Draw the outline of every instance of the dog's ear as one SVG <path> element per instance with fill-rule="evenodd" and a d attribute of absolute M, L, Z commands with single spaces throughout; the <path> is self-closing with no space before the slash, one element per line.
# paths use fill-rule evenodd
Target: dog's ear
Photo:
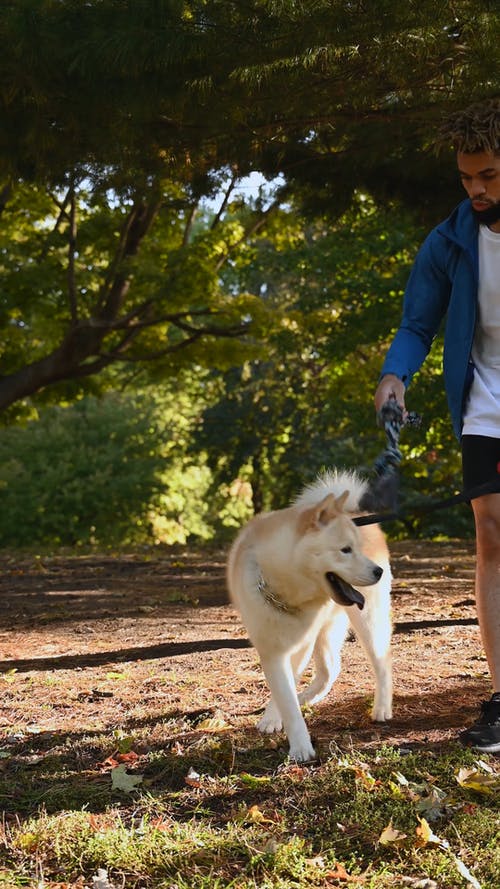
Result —
<path fill-rule="evenodd" d="M 300 531 L 303 533 L 311 529 L 318 529 L 326 526 L 341 513 L 341 508 L 339 509 L 339 501 L 341 507 L 345 499 L 344 493 L 338 500 L 331 492 L 316 505 L 305 510 L 300 517 Z"/>
<path fill-rule="evenodd" d="M 326 525 L 334 518 L 340 515 L 344 512 L 344 506 L 349 495 L 349 491 L 345 490 L 337 499 L 333 494 L 329 494 L 318 506 L 317 522 L 321 525 Z"/>
<path fill-rule="evenodd" d="M 315 508 L 315 517 L 314 515 L 315 524 L 321 526 L 326 526 L 334 518 L 339 515 L 338 502 L 333 494 L 328 494 Z"/>
<path fill-rule="evenodd" d="M 336 499 L 336 505 L 338 512 L 340 512 L 344 511 L 344 506 L 349 496 L 349 492 L 350 491 L 346 490 Z"/>

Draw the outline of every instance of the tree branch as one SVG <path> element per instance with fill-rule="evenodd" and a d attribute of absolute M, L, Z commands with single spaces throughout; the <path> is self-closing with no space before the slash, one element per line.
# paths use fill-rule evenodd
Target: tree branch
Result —
<path fill-rule="evenodd" d="M 234 171 L 229 184 L 226 189 L 222 203 L 210 226 L 211 230 L 215 229 L 219 223 L 229 201 L 231 194 L 238 179 L 238 175 Z"/>
<path fill-rule="evenodd" d="M 68 192 L 70 205 L 69 214 L 68 259 L 68 270 L 67 274 L 68 286 L 68 294 L 69 300 L 71 321 L 73 325 L 77 325 L 78 319 L 77 292 L 76 288 L 75 267 L 76 240 L 77 236 L 76 213 L 76 204 L 74 183 Z"/>
<path fill-rule="evenodd" d="M 198 210 L 198 203 L 193 203 L 190 207 L 183 234 L 182 245 L 183 248 L 188 246 L 189 241 L 193 226 L 194 221 Z"/>
<path fill-rule="evenodd" d="M 12 182 L 8 181 L 0 190 L 0 215 L 2 214 L 6 207 L 8 201 L 12 193 Z"/>
<path fill-rule="evenodd" d="M 281 204 L 282 198 L 280 197 L 275 199 L 261 214 L 252 224 L 247 227 L 240 238 L 232 244 L 226 254 L 219 259 L 216 265 L 216 270 L 219 271 L 222 266 L 228 261 L 235 249 L 236 249 L 244 242 L 258 231 L 264 225 L 268 218 Z"/>
<path fill-rule="evenodd" d="M 69 222 L 69 218 L 66 207 L 71 196 L 72 188 L 74 193 L 74 188 L 72 185 L 68 190 L 62 202 L 57 199 L 52 193 L 50 196 L 59 209 L 59 214 L 51 231 L 47 236 L 43 247 L 38 258 L 38 262 L 42 262 L 47 255 L 50 248 L 50 239 L 58 230 L 64 218 L 66 218 Z"/>
<path fill-rule="evenodd" d="M 115 318 L 125 299 L 130 285 L 130 276 L 121 270 L 123 263 L 136 254 L 142 241 L 152 225 L 161 206 L 162 198 L 157 191 L 148 204 L 141 201 L 136 202 L 128 216 L 121 233 L 119 243 L 99 295 L 97 305 L 97 317 L 106 320 Z"/>

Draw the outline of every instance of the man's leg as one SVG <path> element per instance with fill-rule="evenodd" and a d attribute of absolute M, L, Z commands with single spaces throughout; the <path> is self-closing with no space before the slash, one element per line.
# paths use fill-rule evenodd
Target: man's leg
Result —
<path fill-rule="evenodd" d="M 475 499 L 472 503 L 476 527 L 476 605 L 481 636 L 492 680 L 494 691 L 500 692 L 500 494 L 492 494 Z"/>
<path fill-rule="evenodd" d="M 476 531 L 476 605 L 481 637 L 491 676 L 493 696 L 481 705 L 481 715 L 476 723 L 460 735 L 461 742 L 484 752 L 500 752 L 500 494 L 491 494 L 472 500 Z M 462 452 L 464 489 L 498 478 L 500 471 L 500 440 L 481 436 L 464 436 L 462 440 Z"/>
<path fill-rule="evenodd" d="M 481 637 L 491 676 L 494 693 L 490 701 L 482 703 L 482 714 L 476 723 L 460 735 L 461 742 L 483 752 L 500 752 L 500 494 L 492 494 L 475 499 L 472 503 L 476 527 L 476 605 Z"/>

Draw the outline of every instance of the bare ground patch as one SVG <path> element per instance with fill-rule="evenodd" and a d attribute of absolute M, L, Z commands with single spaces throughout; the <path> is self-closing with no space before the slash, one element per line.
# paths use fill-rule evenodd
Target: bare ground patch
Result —
<path fill-rule="evenodd" d="M 249 745 L 256 736 L 253 726 L 267 695 L 258 660 L 226 596 L 224 551 L 193 551 L 187 548 L 146 555 L 96 556 L 38 558 L 1 556 L 0 670 L 3 674 L 0 725 L 4 737 L 29 735 L 41 743 L 45 736 L 126 729 L 167 720 L 180 713 L 191 718 L 196 731 L 196 714 L 219 714 L 230 727 L 246 732 Z M 320 751 L 331 743 L 365 745 L 385 743 L 398 746 L 447 743 L 476 714 L 478 702 L 490 693 L 487 669 L 480 642 L 473 597 L 474 553 L 472 544 L 411 542 L 393 543 L 395 712 L 391 724 L 373 726 L 367 715 L 373 686 L 363 653 L 355 640 L 345 643 L 343 671 L 330 697 L 307 716 Z"/>

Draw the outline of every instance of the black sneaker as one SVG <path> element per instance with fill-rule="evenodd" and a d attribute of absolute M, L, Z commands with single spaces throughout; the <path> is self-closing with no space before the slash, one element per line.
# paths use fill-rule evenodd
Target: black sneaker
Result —
<path fill-rule="evenodd" d="M 471 747 L 479 751 L 490 753 L 500 752 L 500 693 L 495 693 L 489 701 L 482 702 L 481 707 L 481 716 L 470 728 L 460 733 L 459 740 L 466 746 Z"/>

